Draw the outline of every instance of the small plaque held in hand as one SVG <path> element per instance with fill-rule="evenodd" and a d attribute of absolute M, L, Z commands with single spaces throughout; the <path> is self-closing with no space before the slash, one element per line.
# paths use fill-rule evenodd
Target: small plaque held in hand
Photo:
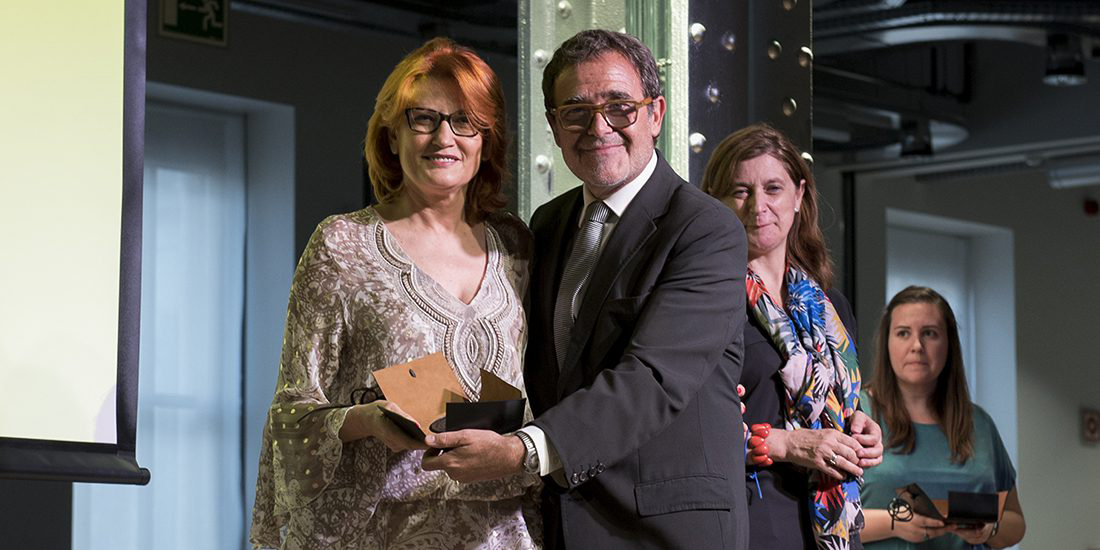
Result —
<path fill-rule="evenodd" d="M 526 403 L 521 391 L 492 373 L 482 369 L 480 399 L 473 401 L 466 396 L 452 368 L 442 353 L 435 353 L 404 364 L 388 367 L 373 373 L 387 400 L 396 404 L 415 422 L 395 412 L 383 409 L 382 414 L 415 440 L 424 440 L 426 430 L 437 433 L 471 428 L 492 430 L 501 433 L 511 432 L 521 427 Z"/>
<path fill-rule="evenodd" d="M 998 521 L 1004 507 L 1007 491 L 995 493 L 980 493 L 956 491 L 948 491 L 948 499 L 931 499 L 918 484 L 912 483 L 896 490 L 898 497 L 909 505 L 913 513 L 942 521 L 946 524 L 971 528 Z"/>

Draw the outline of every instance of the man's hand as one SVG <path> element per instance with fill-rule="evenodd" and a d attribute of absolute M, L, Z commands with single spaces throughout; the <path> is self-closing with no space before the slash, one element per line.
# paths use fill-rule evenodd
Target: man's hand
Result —
<path fill-rule="evenodd" d="M 426 442 L 430 447 L 443 450 L 442 454 L 432 456 L 430 451 L 425 454 L 421 464 L 425 471 L 443 470 L 454 480 L 466 483 L 496 479 L 517 474 L 523 471 L 522 465 L 525 449 L 519 438 L 511 435 L 504 436 L 488 430 L 467 429 L 426 436 Z"/>
<path fill-rule="evenodd" d="M 857 453 L 859 458 L 858 464 L 862 469 L 876 466 L 882 462 L 883 448 L 881 427 L 870 417 L 861 411 L 856 410 L 850 418 L 850 432 L 852 437 L 861 445 L 862 449 Z"/>

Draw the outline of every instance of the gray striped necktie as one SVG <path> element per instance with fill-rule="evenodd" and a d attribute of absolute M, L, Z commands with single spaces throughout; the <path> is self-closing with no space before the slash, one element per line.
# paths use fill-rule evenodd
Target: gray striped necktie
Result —
<path fill-rule="evenodd" d="M 559 368 L 563 365 L 575 317 L 582 301 L 587 280 L 597 260 L 604 224 L 613 214 L 608 206 L 603 201 L 595 201 L 588 206 L 583 221 L 575 239 L 572 251 L 565 265 L 554 309 L 554 342 Z"/>

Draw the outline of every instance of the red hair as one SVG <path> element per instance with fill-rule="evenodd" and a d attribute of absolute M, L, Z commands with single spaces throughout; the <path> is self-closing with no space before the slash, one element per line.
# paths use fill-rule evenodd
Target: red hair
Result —
<path fill-rule="evenodd" d="M 504 96 L 496 73 L 471 50 L 442 36 L 430 40 L 406 56 L 389 75 L 377 96 L 374 111 L 369 121 L 364 150 L 374 195 L 380 203 L 388 203 L 400 195 L 403 174 L 398 156 L 389 150 L 391 133 L 400 124 L 406 124 L 404 110 L 409 108 L 413 87 L 425 78 L 434 78 L 453 83 L 459 90 L 459 102 L 478 128 L 483 139 L 481 165 L 466 189 L 465 216 L 468 223 L 478 223 L 508 203 L 502 191 L 504 181 L 510 177 L 507 166 L 507 140 Z"/>

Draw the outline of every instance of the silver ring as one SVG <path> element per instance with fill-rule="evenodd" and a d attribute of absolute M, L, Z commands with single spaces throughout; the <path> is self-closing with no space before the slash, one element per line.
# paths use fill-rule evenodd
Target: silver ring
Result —
<path fill-rule="evenodd" d="M 830 466 L 835 468 L 837 465 L 837 460 L 838 456 L 834 451 L 833 455 L 825 460 L 826 464 Z"/>

